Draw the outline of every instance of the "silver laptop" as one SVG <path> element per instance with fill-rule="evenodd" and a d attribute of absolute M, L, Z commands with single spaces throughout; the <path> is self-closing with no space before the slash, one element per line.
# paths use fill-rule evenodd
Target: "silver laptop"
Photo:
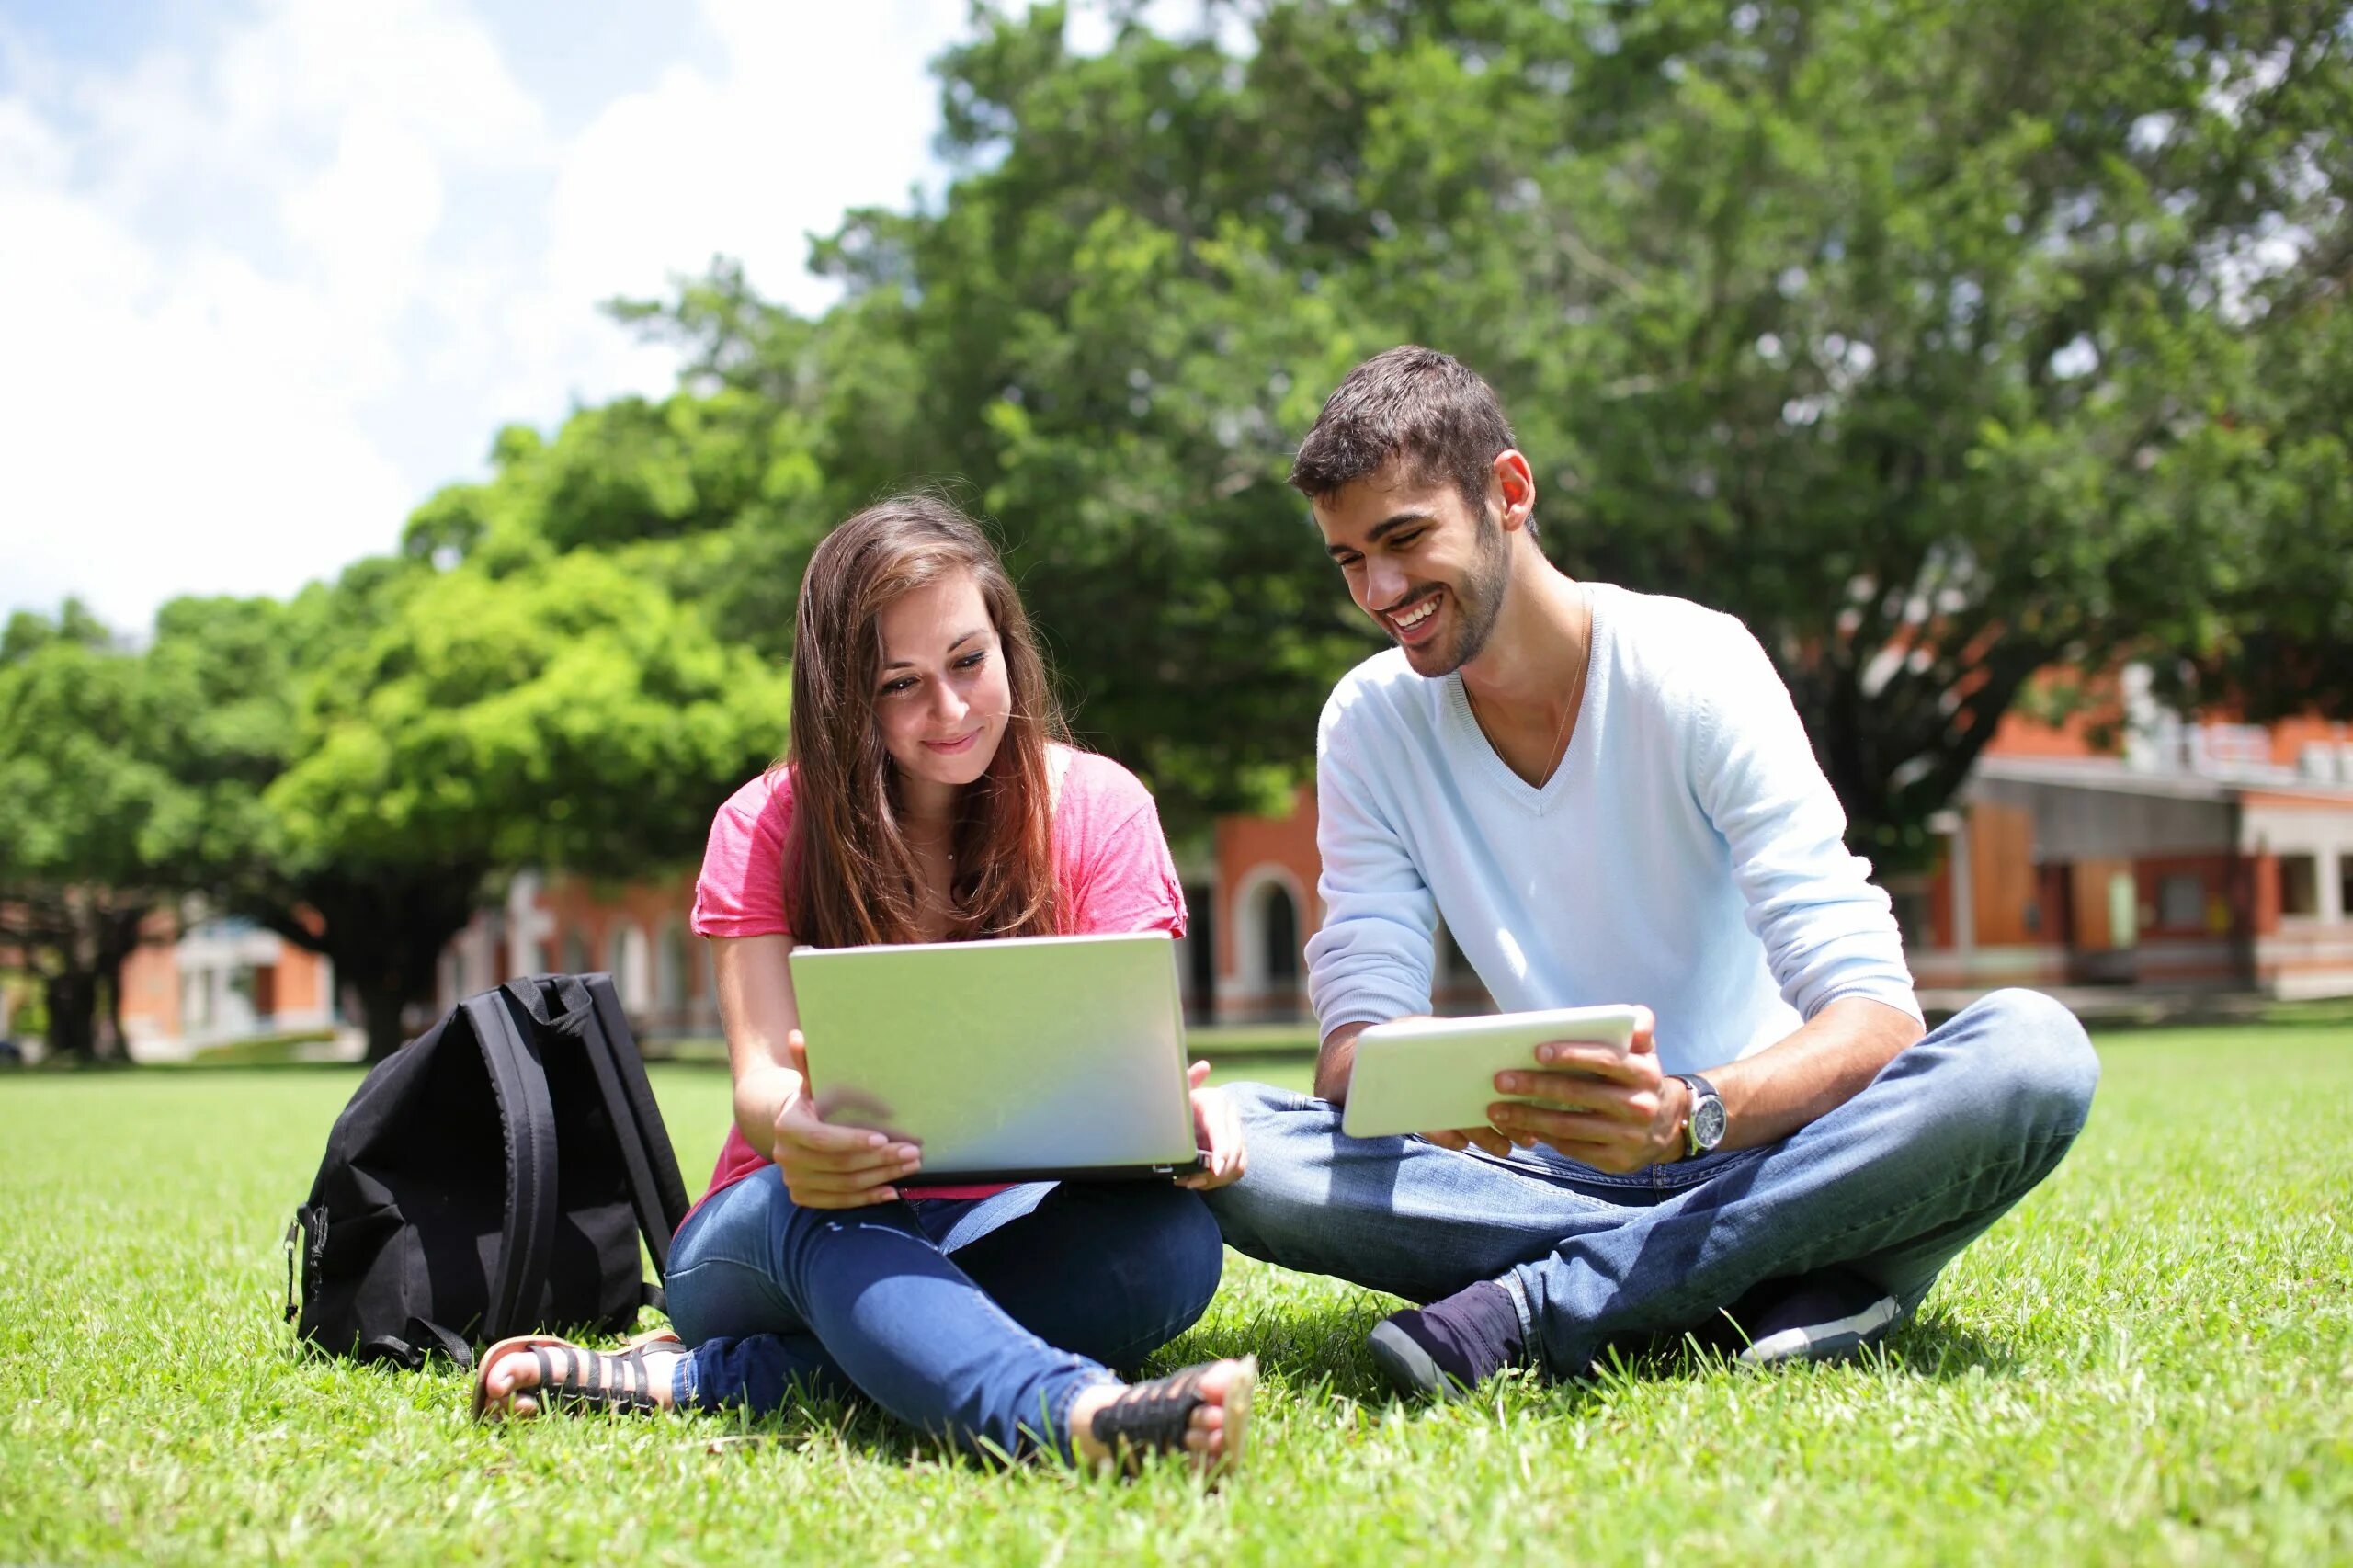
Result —
<path fill-rule="evenodd" d="M 924 1153 L 914 1185 L 1070 1177 L 1160 1177 L 1198 1167 L 1174 947 L 1165 934 L 1138 934 L 796 949 L 789 957 L 813 1092 L 830 1120 L 878 1127 L 917 1142 Z"/>

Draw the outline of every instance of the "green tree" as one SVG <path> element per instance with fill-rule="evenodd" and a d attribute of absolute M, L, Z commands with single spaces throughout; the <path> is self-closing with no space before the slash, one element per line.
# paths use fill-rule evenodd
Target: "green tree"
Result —
<path fill-rule="evenodd" d="M 1154 778 L 1179 819 L 1247 801 L 1297 766 L 1327 682 L 1367 647 L 1280 479 L 1286 454 L 1348 363 L 1403 339 L 1449 347 L 1497 383 L 1538 465 L 1546 545 L 1574 570 L 1720 604 L 1756 628 L 1790 684 L 1864 847 L 1905 858 L 2037 672 L 2150 658 L 2242 677 L 2283 644 L 2264 624 L 2279 586 L 2302 587 L 2307 665 L 2332 662 L 2327 596 L 2265 574 L 2282 561 L 2353 557 L 2353 521 L 2328 487 L 2326 374 L 2273 378 L 2340 298 L 2347 256 L 2348 15 L 2342 4 L 2220 6 L 2181 0 L 1798 3 L 1290 0 L 1257 13 L 1249 52 L 1128 27 L 1102 57 L 1071 55 L 1055 6 L 1003 18 L 941 62 L 948 149 L 963 171 L 936 210 L 854 213 L 818 254 L 850 293 L 821 324 L 758 311 L 724 272 L 667 312 L 703 381 L 818 410 L 810 446 L 836 509 L 914 472 L 962 474 L 999 520 L 1087 730 Z M 2250 558 L 2245 546 L 2294 518 L 2298 550 Z"/>
<path fill-rule="evenodd" d="M 446 571 L 384 562 L 304 594 L 290 608 L 299 658 L 285 765 L 258 794 L 267 818 L 252 869 L 233 885 L 232 900 L 292 941 L 327 955 L 360 1000 L 373 1060 L 400 1044 L 407 1006 L 431 996 L 438 954 L 506 872 L 529 865 L 619 879 L 692 862 L 719 800 L 782 748 L 789 686 L 780 667 L 714 635 L 704 619 L 646 578 L 594 551 L 579 551 L 497 574 L 474 564 Z"/>
<path fill-rule="evenodd" d="M 2322 308 L 2304 312 L 2302 330 L 2267 336 L 2252 392 L 2232 410 L 2237 424 L 2214 483 L 2236 526 L 2225 549 L 2218 606 L 2200 622 L 2177 659 L 2158 664 L 2159 688 L 2184 704 L 2211 701 L 2256 722 L 2304 713 L 2353 720 L 2353 551 L 2347 539 L 2346 518 L 2353 517 L 2353 312 L 2341 294 Z"/>
<path fill-rule="evenodd" d="M 119 974 L 149 914 L 166 902 L 188 847 L 188 794 L 169 771 L 158 741 L 171 716 L 139 656 L 119 647 L 82 606 L 70 600 L 55 619 L 20 611 L 0 636 L 0 943 L 13 949 L 41 987 L 50 1051 L 88 1062 L 120 1050 Z"/>
<path fill-rule="evenodd" d="M 446 487 L 416 511 L 404 534 L 403 551 L 410 558 L 504 573 L 578 551 L 597 553 L 696 604 L 723 638 L 779 658 L 788 653 L 800 566 L 830 519 L 810 417 L 788 373 L 754 372 L 742 386 L 704 380 L 690 361 L 687 388 L 659 402 L 631 397 L 576 412 L 548 438 L 526 426 L 508 427 L 494 442 L 490 479 Z M 743 297 L 744 310 L 770 318 L 779 332 L 760 331 L 763 351 L 789 357 L 805 324 Z M 680 322 L 693 322 L 719 284 L 689 288 L 679 305 Z M 699 358 L 696 329 L 665 320 L 649 330 L 687 338 Z"/>
<path fill-rule="evenodd" d="M 2348 256 L 2343 122 L 2353 87 L 2343 6 L 2246 8 L 2120 0 L 2057 9 L 2025 4 L 1589 7 L 1573 27 L 1471 6 L 1399 38 L 1427 69 L 1398 119 L 1427 129 L 1368 149 L 1382 188 L 1418 197 L 1366 276 L 1415 333 L 1462 345 L 1497 377 L 1549 461 L 1556 546 L 1591 570 L 1732 608 L 1766 636 L 1865 846 L 1884 859 L 1907 858 L 2038 671 L 2110 671 L 2130 658 L 2202 654 L 2263 622 L 2249 536 L 2283 507 L 2310 524 L 2305 548 L 2342 558 L 2353 543 L 2353 517 L 2311 471 L 2269 474 L 2270 421 L 2302 417 L 2260 371 L 2333 307 Z M 1437 135 L 1523 182 L 1416 180 Z M 1566 324 L 1559 337 L 1514 331 L 1531 319 Z"/>

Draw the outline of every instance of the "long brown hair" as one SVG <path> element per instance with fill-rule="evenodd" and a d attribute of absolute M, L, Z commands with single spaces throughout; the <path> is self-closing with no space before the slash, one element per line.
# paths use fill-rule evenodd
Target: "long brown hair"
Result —
<path fill-rule="evenodd" d="M 958 573 L 970 574 L 998 635 L 1011 697 L 1011 716 L 987 768 L 959 798 L 949 896 L 949 939 L 1055 934 L 1060 912 L 1051 851 L 1051 805 L 1047 745 L 1065 733 L 1038 646 L 1014 586 L 995 548 L 976 523 L 940 496 L 911 494 L 884 500 L 835 527 L 813 552 L 798 597 L 788 764 L 794 771 L 792 824 L 787 848 L 789 918 L 798 940 L 823 947 L 920 941 L 917 860 L 900 826 L 901 790 L 874 712 L 882 653 L 878 617 L 901 596 Z"/>

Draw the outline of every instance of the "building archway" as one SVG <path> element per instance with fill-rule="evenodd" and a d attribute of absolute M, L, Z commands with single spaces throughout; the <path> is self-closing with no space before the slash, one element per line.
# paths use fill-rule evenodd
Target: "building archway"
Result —
<path fill-rule="evenodd" d="M 1264 949 L 1263 963 L 1269 993 L 1296 992 L 1300 981 L 1301 944 L 1299 912 L 1290 892 L 1278 883 L 1267 883 L 1259 893 L 1263 908 L 1260 925 Z"/>
<path fill-rule="evenodd" d="M 1245 1011 L 1288 1017 L 1299 1013 L 1304 970 L 1302 952 L 1307 900 L 1294 874 L 1281 865 L 1267 864 L 1253 869 L 1241 879 L 1230 904 L 1233 915 L 1232 946 L 1233 991 L 1238 1004 Z"/>

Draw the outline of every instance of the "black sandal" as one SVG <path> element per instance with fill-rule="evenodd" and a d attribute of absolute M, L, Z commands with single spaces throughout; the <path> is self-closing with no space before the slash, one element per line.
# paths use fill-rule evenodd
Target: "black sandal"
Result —
<path fill-rule="evenodd" d="M 523 1335 L 503 1340 L 491 1346 L 480 1359 L 474 1383 L 473 1414 L 478 1421 L 492 1415 L 488 1384 L 491 1369 L 507 1354 L 529 1349 L 540 1374 L 537 1384 L 509 1391 L 506 1403 L 508 1415 L 517 1397 L 534 1398 L 541 1414 L 561 1407 L 631 1414 L 652 1413 L 663 1408 L 653 1393 L 653 1376 L 644 1360 L 649 1348 L 684 1348 L 676 1335 L 666 1331 L 642 1336 L 619 1352 L 595 1352 L 552 1335 Z M 563 1353 L 561 1371 L 551 1352 Z"/>
<path fill-rule="evenodd" d="M 1132 1470 L 1142 1454 L 1177 1453 L 1199 1459 L 1184 1445 L 1192 1413 L 1209 1401 L 1199 1392 L 1199 1380 L 1213 1363 L 1203 1363 L 1157 1380 L 1129 1385 L 1093 1415 L 1089 1431 L 1123 1469 Z M 1205 1467 L 1214 1473 L 1233 1468 L 1242 1458 L 1257 1369 L 1256 1356 L 1243 1356 L 1222 1402 L 1222 1449 Z"/>

